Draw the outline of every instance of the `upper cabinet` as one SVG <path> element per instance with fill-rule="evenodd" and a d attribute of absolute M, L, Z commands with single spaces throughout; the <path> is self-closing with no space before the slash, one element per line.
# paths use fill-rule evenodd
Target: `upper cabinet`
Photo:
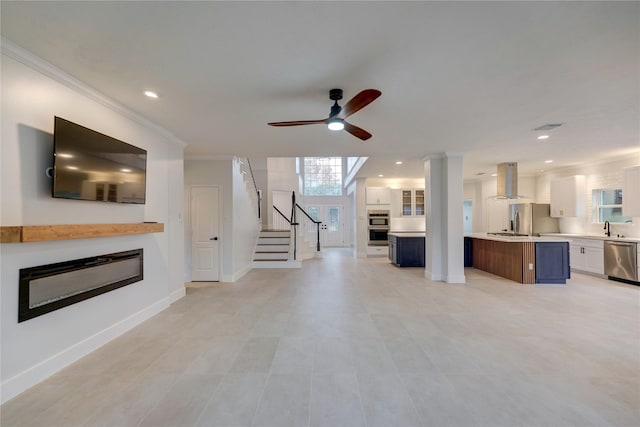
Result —
<path fill-rule="evenodd" d="M 640 166 L 624 168 L 624 177 L 622 190 L 623 198 L 623 205 L 622 210 L 624 216 L 633 217 L 640 217 Z"/>
<path fill-rule="evenodd" d="M 366 187 L 366 203 L 369 205 L 391 205 L 391 189 L 388 187 Z"/>
<path fill-rule="evenodd" d="M 425 189 L 403 189 L 402 193 L 401 212 L 402 216 L 425 216 Z"/>
<path fill-rule="evenodd" d="M 551 217 L 582 217 L 585 213 L 585 203 L 586 179 L 584 175 L 576 175 L 551 181 L 550 185 Z"/>

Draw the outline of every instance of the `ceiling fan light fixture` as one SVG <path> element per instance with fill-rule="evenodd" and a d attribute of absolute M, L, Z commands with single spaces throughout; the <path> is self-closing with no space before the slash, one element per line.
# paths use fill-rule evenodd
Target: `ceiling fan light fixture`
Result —
<path fill-rule="evenodd" d="M 341 119 L 330 119 L 327 123 L 329 130 L 335 131 L 339 131 L 344 129 L 345 125 L 344 126 L 344 121 Z"/>

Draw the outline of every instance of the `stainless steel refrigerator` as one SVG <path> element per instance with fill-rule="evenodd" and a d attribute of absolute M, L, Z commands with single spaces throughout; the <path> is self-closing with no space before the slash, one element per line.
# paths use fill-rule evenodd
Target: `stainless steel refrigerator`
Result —
<path fill-rule="evenodd" d="M 516 234 L 522 234 L 538 236 L 542 233 L 559 233 L 559 227 L 558 218 L 554 218 L 550 217 L 550 204 L 523 203 L 521 204 L 514 204 L 510 205 L 510 222 L 511 230 Z"/>

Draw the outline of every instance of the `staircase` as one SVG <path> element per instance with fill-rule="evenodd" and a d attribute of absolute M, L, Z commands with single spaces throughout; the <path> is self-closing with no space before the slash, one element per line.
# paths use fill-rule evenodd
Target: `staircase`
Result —
<path fill-rule="evenodd" d="M 300 268 L 302 263 L 291 258 L 291 232 L 288 230 L 262 230 L 259 234 L 257 242 L 255 247 L 253 259 L 253 268 Z"/>

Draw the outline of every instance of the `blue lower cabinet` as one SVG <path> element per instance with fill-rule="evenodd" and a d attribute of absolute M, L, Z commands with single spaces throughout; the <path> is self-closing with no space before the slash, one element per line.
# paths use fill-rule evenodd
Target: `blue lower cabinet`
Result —
<path fill-rule="evenodd" d="M 400 267 L 424 267 L 425 255 L 425 237 L 405 237 L 393 235 L 388 236 L 389 246 L 389 257 L 392 263 Z"/>
<path fill-rule="evenodd" d="M 535 283 L 546 284 L 566 284 L 566 279 L 570 279 L 569 242 L 535 242 L 535 275 L 536 273 Z"/>
<path fill-rule="evenodd" d="M 464 267 L 473 267 L 472 250 L 472 243 L 473 239 L 469 237 L 464 237 Z"/>

